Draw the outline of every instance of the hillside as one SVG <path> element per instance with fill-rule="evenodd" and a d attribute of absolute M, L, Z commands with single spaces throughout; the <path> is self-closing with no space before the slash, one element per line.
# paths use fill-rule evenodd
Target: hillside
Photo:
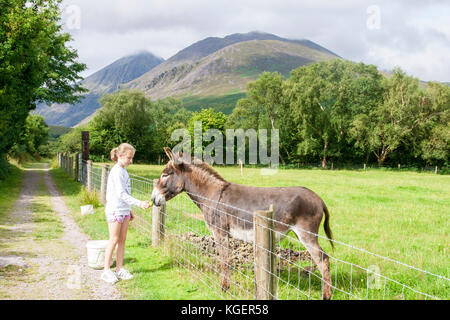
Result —
<path fill-rule="evenodd" d="M 225 95 L 244 91 L 247 83 L 256 79 L 259 74 L 264 71 L 277 71 L 287 77 L 291 70 L 303 65 L 317 61 L 332 59 L 338 57 L 321 50 L 317 50 L 298 42 L 273 40 L 250 40 L 229 45 L 210 54 L 194 62 L 185 62 L 173 67 L 174 60 L 163 63 L 142 76 L 123 86 L 142 90 L 150 97 L 154 99 L 172 96 L 183 98 L 194 96 L 204 97 Z"/>
<path fill-rule="evenodd" d="M 38 105 L 34 112 L 41 115 L 45 118 L 47 125 L 55 125 L 69 127 L 73 126 L 95 112 L 100 107 L 98 100 L 102 94 L 112 92 L 118 89 L 121 84 L 128 82 L 140 76 L 159 64 L 164 60 L 148 52 L 139 52 L 139 53 L 121 58 L 95 73 L 86 78 L 82 82 L 83 86 L 89 90 L 84 99 L 79 103 L 73 105 L 67 104 L 54 104 L 50 107 L 44 104 Z"/>

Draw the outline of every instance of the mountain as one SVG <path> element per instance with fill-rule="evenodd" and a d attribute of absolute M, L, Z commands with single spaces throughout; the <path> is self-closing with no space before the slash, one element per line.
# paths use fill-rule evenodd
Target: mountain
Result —
<path fill-rule="evenodd" d="M 308 40 L 294 40 L 284 39 L 271 34 L 255 32 L 244 34 L 235 34 L 220 38 L 207 38 L 192 45 L 182 50 L 172 57 L 138 78 L 120 87 L 140 89 L 153 99 L 175 96 L 183 99 L 188 98 L 192 101 L 193 97 L 210 97 L 241 93 L 245 91 L 247 83 L 256 79 L 262 71 L 277 71 L 287 77 L 291 70 L 303 65 L 318 61 L 339 58 L 336 54 Z"/>
<path fill-rule="evenodd" d="M 165 60 L 145 51 L 121 58 L 102 69 L 87 77 L 82 82 L 83 86 L 89 90 L 84 99 L 79 103 L 73 105 L 67 104 L 54 104 L 50 107 L 44 104 L 39 104 L 34 112 L 41 115 L 45 118 L 47 125 L 55 125 L 68 127 L 72 127 L 95 112 L 100 107 L 98 100 L 102 94 L 112 92 L 117 90 L 121 84 L 126 83 L 142 75 Z"/>

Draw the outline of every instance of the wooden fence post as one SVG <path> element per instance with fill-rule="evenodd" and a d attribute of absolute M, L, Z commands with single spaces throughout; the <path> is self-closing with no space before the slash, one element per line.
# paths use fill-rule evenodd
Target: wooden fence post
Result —
<path fill-rule="evenodd" d="M 69 177 L 72 177 L 73 175 L 73 156 L 69 155 L 68 160 L 68 169 Z"/>
<path fill-rule="evenodd" d="M 439 173 L 438 172 L 438 166 L 435 166 L 435 174 Z"/>
<path fill-rule="evenodd" d="M 276 300 L 277 291 L 276 270 L 275 237 L 273 225 L 274 210 L 272 204 L 268 211 L 255 211 L 253 220 L 254 224 L 254 251 L 255 273 L 255 300 Z"/>
<path fill-rule="evenodd" d="M 91 192 L 93 191 L 92 186 L 92 171 L 93 165 L 92 160 L 87 160 L 87 189 L 90 193 Z"/>
<path fill-rule="evenodd" d="M 160 243 L 164 241 L 165 223 L 165 214 L 166 208 L 165 204 L 159 207 L 154 205 L 152 208 L 152 247 L 157 247 L 161 244 Z M 157 179 L 155 179 L 153 185 L 155 186 Z"/>
<path fill-rule="evenodd" d="M 75 165 L 74 176 L 74 180 L 78 182 L 79 180 L 79 153 L 75 153 Z"/>
<path fill-rule="evenodd" d="M 102 165 L 101 180 L 101 185 L 100 190 L 101 194 L 100 197 L 100 201 L 104 204 L 106 204 L 106 196 L 107 182 L 107 178 L 109 169 L 109 165 L 105 164 L 106 165 Z"/>

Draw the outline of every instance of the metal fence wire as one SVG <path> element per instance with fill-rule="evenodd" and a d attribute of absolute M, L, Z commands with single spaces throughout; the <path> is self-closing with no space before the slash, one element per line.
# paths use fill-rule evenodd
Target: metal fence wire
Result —
<path fill-rule="evenodd" d="M 379 300 L 402 299 L 449 299 L 450 279 L 446 276 L 435 274 L 393 259 L 379 255 L 337 240 L 331 240 L 324 236 L 303 230 L 296 234 L 291 232 L 285 235 L 272 229 L 270 242 L 274 244 L 272 254 L 271 266 L 259 265 L 254 253 L 265 253 L 268 249 L 252 241 L 254 234 L 250 232 L 246 241 L 234 239 L 232 233 L 221 226 L 234 219 L 233 223 L 247 230 L 250 223 L 254 229 L 268 225 L 259 226 L 250 221 L 237 217 L 233 212 L 244 210 L 200 196 L 184 192 L 166 203 L 165 211 L 159 227 L 163 232 L 162 252 L 170 256 L 173 265 L 185 270 L 187 274 L 200 281 L 211 299 L 254 299 L 256 290 L 255 269 L 269 274 L 275 282 L 274 289 L 267 293 L 270 299 L 321 299 L 324 285 L 331 286 L 332 299 L 374 299 Z M 139 208 L 134 208 L 135 218 L 131 226 L 141 235 L 150 241 L 152 236 L 152 214 Z M 142 200 L 149 200 L 153 189 L 153 181 L 147 178 L 130 174 L 132 196 Z M 309 236 L 316 236 L 322 244 L 329 240 L 337 247 L 335 251 L 321 251 L 314 253 L 322 259 L 315 261 L 301 240 Z M 215 210 L 212 219 L 216 227 L 214 231 L 226 234 L 228 241 L 216 243 L 202 213 L 198 208 L 200 204 Z M 102 165 L 92 164 L 92 188 L 101 192 Z M 86 161 L 80 159 L 78 169 L 78 181 L 87 186 L 89 169 Z M 316 263 L 327 256 L 329 260 L 330 279 L 325 281 Z M 221 271 L 224 263 L 229 271 L 229 290 L 223 291 L 221 284 Z M 228 259 L 219 256 L 220 246 L 226 246 Z M 265 217 L 259 217 L 273 223 L 282 224 L 282 222 Z M 244 212 L 249 216 L 254 216 L 255 212 Z M 191 200 L 190 195 L 198 200 Z"/>

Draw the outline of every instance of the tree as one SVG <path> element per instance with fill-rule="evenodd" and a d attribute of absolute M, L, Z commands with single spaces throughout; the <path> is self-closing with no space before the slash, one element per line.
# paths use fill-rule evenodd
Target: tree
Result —
<path fill-rule="evenodd" d="M 227 116 L 221 112 L 216 112 L 211 108 L 203 109 L 199 112 L 194 112 L 189 120 L 188 125 L 188 129 L 191 135 L 191 140 L 193 143 L 193 150 L 192 154 L 196 155 L 201 152 L 202 156 L 205 149 L 211 142 L 206 141 L 203 137 L 204 133 L 210 129 L 215 129 L 219 131 L 222 138 L 222 151 L 225 150 L 225 125 L 227 121 Z M 196 145 L 195 141 L 196 137 L 198 140 L 200 134 L 202 138 L 202 145 Z M 197 128 L 195 124 L 196 121 L 201 121 L 201 132 L 196 130 Z M 205 154 L 205 156 L 210 156 L 209 154 Z M 195 149 L 196 146 L 199 149 Z"/>
<path fill-rule="evenodd" d="M 260 129 L 278 129 L 280 136 L 280 146 L 283 151 L 288 157 L 290 156 L 289 147 L 289 140 L 288 138 L 291 126 L 289 124 L 290 117 L 286 117 L 286 108 L 283 97 L 283 92 L 284 78 L 279 72 L 262 72 L 256 81 L 248 83 L 246 97 L 239 100 L 236 107 L 230 117 L 227 126 L 234 129 L 241 128 L 245 130 L 250 129 L 257 131 Z M 280 157 L 282 163 L 286 163 L 281 152 Z"/>
<path fill-rule="evenodd" d="M 418 123 L 415 127 L 414 136 L 415 155 L 419 155 L 429 164 L 433 163 L 438 164 L 439 162 L 444 163 L 449 161 L 450 147 L 449 140 L 450 142 L 450 87 L 436 82 L 429 82 L 425 93 L 427 101 L 425 105 L 426 109 L 419 112 L 418 119 Z"/>
<path fill-rule="evenodd" d="M 47 143 L 48 139 L 48 133 L 49 129 L 43 117 L 39 115 L 34 115 L 30 114 L 26 119 L 25 124 L 25 128 L 21 133 L 19 138 L 9 150 L 9 154 L 14 158 L 19 159 L 28 158 L 27 154 L 33 156 L 34 158 L 38 158 L 41 156 L 40 149 L 41 146 Z"/>
<path fill-rule="evenodd" d="M 341 158 L 346 149 L 348 154 L 353 152 L 348 145 L 350 124 L 356 114 L 369 110 L 377 104 L 377 96 L 382 93 L 381 78 L 375 66 L 366 65 L 337 59 L 321 62 L 298 68 L 291 72 L 291 76 L 287 81 L 285 88 L 285 96 L 290 106 L 289 113 L 296 123 L 296 136 L 299 155 L 307 156 L 321 156 L 321 166 L 325 167 L 329 156 Z"/>
<path fill-rule="evenodd" d="M 78 52 L 66 45 L 71 39 L 69 34 L 61 32 L 59 4 L 61 0 L 0 0 L 0 112 L 1 116 L 0 121 L 0 158 L 6 153 L 20 137 L 25 127 L 25 121 L 30 110 L 33 110 L 38 102 L 45 102 L 49 104 L 53 102 L 64 103 L 62 102 L 74 103 L 81 97 L 77 94 L 85 91 L 77 81 L 82 79 L 79 73 L 85 69 L 86 65 L 76 62 Z"/>
<path fill-rule="evenodd" d="M 171 97 L 163 99 L 159 99 L 154 103 L 151 104 L 149 111 L 151 114 L 155 124 L 155 137 L 152 149 L 153 154 L 155 155 L 159 164 L 165 153 L 163 148 L 168 146 L 172 148 L 175 142 L 171 141 L 171 135 L 173 131 L 177 129 L 186 128 L 189 120 L 191 116 L 191 112 L 187 111 L 186 109 L 181 107 L 181 101 Z"/>
<path fill-rule="evenodd" d="M 433 113 L 429 106 L 427 99 L 423 91 L 419 89 L 419 84 L 418 80 L 405 74 L 402 70 L 397 68 L 388 79 L 385 79 L 383 101 L 375 108 L 367 112 L 366 115 L 360 115 L 356 117 L 352 124 L 352 132 L 354 137 L 362 137 L 355 140 L 364 141 L 359 143 L 366 145 L 364 147 L 376 156 L 379 166 L 382 166 L 387 157 L 400 146 L 405 146 L 415 139 L 414 131 L 416 131 L 428 121 L 433 120 Z"/>
<path fill-rule="evenodd" d="M 121 91 L 103 95 L 100 99 L 101 107 L 96 115 L 89 125 L 90 137 L 90 150 L 93 155 L 109 157 L 110 150 L 122 143 L 127 142 L 134 146 L 136 150 L 135 158 L 150 160 L 152 151 L 151 150 L 154 137 L 155 123 L 149 111 L 152 102 L 146 98 L 141 91 L 122 90 Z"/>

